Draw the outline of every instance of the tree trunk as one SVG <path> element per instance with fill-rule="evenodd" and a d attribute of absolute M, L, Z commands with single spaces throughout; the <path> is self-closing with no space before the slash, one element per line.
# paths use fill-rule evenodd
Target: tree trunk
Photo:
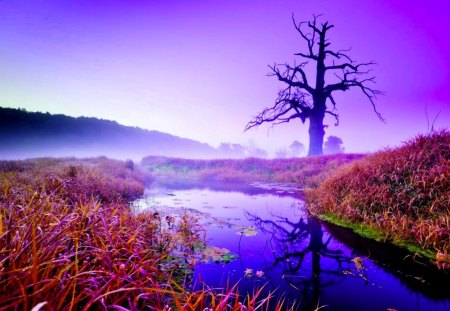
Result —
<path fill-rule="evenodd" d="M 309 119 L 309 145 L 308 156 L 315 156 L 323 154 L 323 145 L 324 137 L 325 133 L 323 125 L 324 114 L 320 113 L 314 113 Z"/>

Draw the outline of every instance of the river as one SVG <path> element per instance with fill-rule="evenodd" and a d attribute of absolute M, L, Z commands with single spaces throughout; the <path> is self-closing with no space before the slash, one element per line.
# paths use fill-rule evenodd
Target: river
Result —
<path fill-rule="evenodd" d="M 193 180 L 156 179 L 147 189 L 143 198 L 133 203 L 136 209 L 164 210 L 168 213 L 176 214 L 185 211 L 195 214 L 206 229 L 206 241 L 208 245 L 219 248 L 225 248 L 238 257 L 228 263 L 220 262 L 196 263 L 191 285 L 193 289 L 200 289 L 205 285 L 211 288 L 222 288 L 238 282 L 239 294 L 251 293 L 257 288 L 264 286 L 263 296 L 274 291 L 275 300 L 283 298 L 288 305 L 293 304 L 300 310 L 312 310 L 319 306 L 329 310 L 450 310 L 450 276 L 413 258 L 409 253 L 387 244 L 367 240 L 345 229 L 323 222 L 308 215 L 302 196 L 302 191 L 293 185 L 260 183 L 230 183 Z"/>

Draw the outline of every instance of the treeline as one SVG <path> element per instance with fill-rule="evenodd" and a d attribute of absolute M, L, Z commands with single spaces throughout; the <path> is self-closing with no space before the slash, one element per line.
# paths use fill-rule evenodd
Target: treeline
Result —
<path fill-rule="evenodd" d="M 182 138 L 156 131 L 145 130 L 137 127 L 124 126 L 114 121 L 105 120 L 88 117 L 71 117 L 64 115 L 53 115 L 49 113 L 29 112 L 23 109 L 0 108 L 0 158 L 7 159 L 48 156 L 95 156 L 104 155 L 116 158 L 133 158 L 137 160 L 147 155 L 182 156 L 198 158 L 210 158 L 216 156 L 216 150 L 212 147 L 194 140 Z"/>

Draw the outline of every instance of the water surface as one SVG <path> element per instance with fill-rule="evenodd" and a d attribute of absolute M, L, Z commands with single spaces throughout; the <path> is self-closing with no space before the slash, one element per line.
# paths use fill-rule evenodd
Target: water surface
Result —
<path fill-rule="evenodd" d="M 295 303 L 300 310 L 311 310 L 323 305 L 325 310 L 450 310 L 450 277 L 437 269 L 425 265 L 405 252 L 392 246 L 362 238 L 349 231 L 309 217 L 304 204 L 301 190 L 292 185 L 257 183 L 223 183 L 194 180 L 178 180 L 162 179 L 154 181 L 149 187 L 143 199 L 135 202 L 135 207 L 174 212 L 188 211 L 197 215 L 206 229 L 206 240 L 209 245 L 228 249 L 239 257 L 230 263 L 196 263 L 192 285 L 195 290 L 206 284 L 209 288 L 222 288 L 237 282 L 240 294 L 251 292 L 264 285 L 265 294 L 274 290 L 276 298 L 284 298 L 289 305 Z"/>

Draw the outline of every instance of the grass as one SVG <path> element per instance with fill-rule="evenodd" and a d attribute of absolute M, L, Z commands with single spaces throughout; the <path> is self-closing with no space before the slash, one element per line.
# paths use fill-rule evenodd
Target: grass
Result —
<path fill-rule="evenodd" d="M 305 158 L 277 159 L 270 160 L 253 158 L 249 158 L 241 160 L 228 159 L 214 160 L 194 160 L 173 158 L 151 157 L 147 157 L 142 160 L 142 165 L 153 174 L 158 175 L 180 176 L 184 177 L 219 180 L 224 181 L 254 181 L 275 182 L 296 183 L 304 187 L 316 187 L 324 180 L 339 169 L 343 165 L 364 157 L 363 155 L 355 154 L 339 154 L 337 155 L 331 155 Z"/>
<path fill-rule="evenodd" d="M 186 214 L 178 219 L 167 219 L 155 212 L 133 212 L 128 203 L 143 194 L 145 183 L 151 177 L 141 171 L 131 161 L 124 162 L 100 158 L 82 160 L 71 158 L 67 159 L 42 159 L 0 162 L 0 310 L 29 310 L 33 308 L 45 310 L 204 310 L 292 310 L 281 301 L 274 302 L 272 295 L 261 297 L 262 289 L 257 290 L 251 295 L 240 295 L 236 285 L 229 289 L 189 291 L 189 282 L 197 256 L 195 251 L 204 247 L 203 232 L 196 219 Z M 283 182 L 293 182 L 312 188 L 306 192 L 311 212 L 326 220 L 351 228 L 361 235 L 398 244 L 426 257 L 432 257 L 440 268 L 450 268 L 450 135 L 446 130 L 426 136 L 420 136 L 399 148 L 384 150 L 366 157 L 359 155 L 339 155 L 300 159 L 262 160 L 258 159 L 205 161 L 161 158 L 145 158 L 142 163 L 154 174 L 180 175 L 208 179 Z"/>
<path fill-rule="evenodd" d="M 193 292 L 188 290 L 189 277 L 192 273 L 195 260 L 195 249 L 204 244 L 201 238 L 202 230 L 195 219 L 188 215 L 169 220 L 154 212 L 135 212 L 130 209 L 130 201 L 140 196 L 144 190 L 144 184 L 149 177 L 135 168 L 134 164 L 102 158 L 80 160 L 74 159 L 41 159 L 21 161 L 0 161 L 0 310 L 200 310 L 266 310 L 269 306 L 275 310 L 289 310 L 281 301 L 273 303 L 271 295 L 262 298 L 260 289 L 252 295 L 240 296 L 236 286 L 228 290 L 205 289 Z"/>
<path fill-rule="evenodd" d="M 421 135 L 407 142 L 402 147 L 383 150 L 351 164 L 341 170 L 326 180 L 316 189 L 306 191 L 306 196 L 311 212 L 334 223 L 355 229 L 360 228 L 359 233 L 374 231 L 383 239 L 406 248 L 425 257 L 433 258 L 439 268 L 450 268 L 450 133 L 445 130 L 427 135 Z"/>

